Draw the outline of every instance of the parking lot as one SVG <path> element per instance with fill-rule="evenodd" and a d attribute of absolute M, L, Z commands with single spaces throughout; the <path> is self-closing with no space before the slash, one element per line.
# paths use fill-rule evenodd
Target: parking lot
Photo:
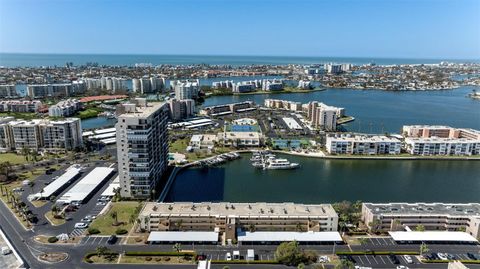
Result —
<path fill-rule="evenodd" d="M 357 264 L 370 267 L 379 267 L 386 266 L 390 267 L 394 265 L 398 265 L 399 264 L 394 264 L 389 258 L 387 255 L 355 255 L 357 256 L 352 256 L 356 263 Z M 408 266 L 409 265 L 403 256 L 404 255 L 396 255 L 400 263 L 400 264 Z M 413 263 L 419 263 L 418 259 L 413 256 L 409 256 L 413 259 Z"/>
<path fill-rule="evenodd" d="M 383 237 L 379 238 L 369 238 L 365 241 L 367 242 L 363 242 L 362 245 L 367 246 L 382 246 L 397 245 L 395 241 L 391 238 Z"/>
<path fill-rule="evenodd" d="M 108 238 L 111 236 L 89 236 L 82 238 L 82 239 L 79 243 L 79 245 L 93 245 L 97 246 L 102 245 L 114 245 L 112 244 L 108 244 Z M 117 244 L 120 242 L 120 238 L 114 243 Z"/>

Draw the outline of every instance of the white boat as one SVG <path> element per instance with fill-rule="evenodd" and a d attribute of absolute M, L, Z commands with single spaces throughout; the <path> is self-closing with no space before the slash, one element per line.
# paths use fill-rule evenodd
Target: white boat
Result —
<path fill-rule="evenodd" d="M 261 162 L 253 162 L 252 165 L 253 167 L 258 168 L 264 168 L 264 164 Z"/>
<path fill-rule="evenodd" d="M 286 159 L 274 159 L 270 158 L 266 163 L 265 162 L 264 169 L 278 170 L 283 169 L 295 169 L 299 167 L 300 165 L 297 163 L 291 163 Z"/>

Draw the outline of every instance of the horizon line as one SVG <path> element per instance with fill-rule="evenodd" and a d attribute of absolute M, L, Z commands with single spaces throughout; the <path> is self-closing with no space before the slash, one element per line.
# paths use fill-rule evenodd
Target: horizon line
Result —
<path fill-rule="evenodd" d="M 248 54 L 180 54 L 174 53 L 170 54 L 150 53 L 100 53 L 96 52 L 88 53 L 79 53 L 65 52 L 61 53 L 51 52 L 0 52 L 0 54 L 21 54 L 26 55 L 30 54 L 43 55 L 101 55 L 124 56 L 130 55 L 145 56 L 199 56 L 214 57 L 218 56 L 225 57 L 278 57 L 301 58 L 349 58 L 366 59 L 370 58 L 375 59 L 406 59 L 429 60 L 480 60 L 480 58 L 457 58 L 447 57 L 443 58 L 437 57 L 428 57 L 424 58 L 407 56 L 330 56 L 308 55 L 310 56 L 302 55 L 270 55 Z"/>

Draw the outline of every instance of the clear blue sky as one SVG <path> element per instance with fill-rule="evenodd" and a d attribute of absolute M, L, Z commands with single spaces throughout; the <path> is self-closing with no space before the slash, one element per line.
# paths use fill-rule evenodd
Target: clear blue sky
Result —
<path fill-rule="evenodd" d="M 164 1 L 132 0 L 0 0 L 0 51 L 4 52 L 146 54 L 260 55 L 323 56 L 434 58 L 480 59 L 480 0 L 328 0 L 324 1 L 282 0 L 275 1 L 271 0 L 168 0 Z"/>

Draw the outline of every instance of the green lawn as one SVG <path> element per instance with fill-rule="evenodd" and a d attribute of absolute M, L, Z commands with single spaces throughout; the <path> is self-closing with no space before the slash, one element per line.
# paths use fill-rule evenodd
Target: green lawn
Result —
<path fill-rule="evenodd" d="M 75 115 L 81 119 L 85 119 L 90 118 L 97 117 L 99 113 L 103 112 L 103 109 L 99 108 L 89 108 L 87 109 L 79 112 Z"/>
<path fill-rule="evenodd" d="M 0 117 L 4 117 L 9 116 L 14 117 L 17 119 L 30 120 L 35 119 L 40 117 L 35 113 L 29 113 L 11 112 L 1 112 L 0 115 Z"/>
<path fill-rule="evenodd" d="M 1 153 L 0 156 L 0 163 L 4 162 L 8 162 L 7 161 L 14 165 L 27 163 L 26 159 L 25 161 L 25 156 L 14 153 Z"/>
<path fill-rule="evenodd" d="M 184 153 L 186 152 L 186 148 L 189 144 L 190 138 L 186 138 L 182 139 L 179 139 L 169 145 L 169 152 L 173 152 Z"/>
<path fill-rule="evenodd" d="M 135 214 L 135 209 L 139 204 L 138 202 L 134 202 L 128 201 L 130 202 L 118 202 L 112 203 L 112 207 L 110 209 L 105 215 L 99 216 L 94 220 L 90 226 L 91 228 L 95 228 L 99 230 L 101 235 L 108 235 L 115 234 L 116 229 L 124 229 L 128 231 L 132 228 L 133 224 L 129 222 L 130 216 Z M 110 215 L 112 211 L 117 211 L 118 222 L 122 222 L 124 224 L 116 226 L 113 226 L 114 220 Z M 137 217 L 135 215 L 135 220 Z"/>

